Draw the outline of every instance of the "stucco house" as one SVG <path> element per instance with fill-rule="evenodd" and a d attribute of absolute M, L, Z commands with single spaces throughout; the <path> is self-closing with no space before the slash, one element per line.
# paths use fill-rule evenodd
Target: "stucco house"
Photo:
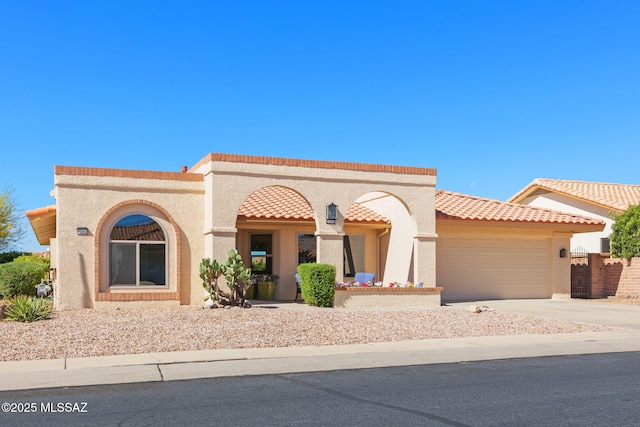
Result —
<path fill-rule="evenodd" d="M 56 282 L 55 305 L 62 310 L 120 303 L 201 305 L 204 299 L 198 269 L 202 257 L 225 260 L 230 249 L 237 248 L 246 262 L 260 262 L 271 273 L 281 276 L 274 299 L 293 300 L 297 294 L 294 274 L 299 263 L 313 261 L 335 265 L 341 281 L 351 281 L 356 272 L 373 272 L 381 282 L 417 282 L 438 297 L 429 301 L 440 304 L 440 290 L 444 299 L 570 297 L 570 262 L 560 254 L 574 234 L 601 230 L 605 224 L 598 219 L 436 190 L 436 169 L 211 153 L 183 172 L 168 172 L 56 166 L 54 172 L 54 205 L 26 212 L 40 244 L 50 245 L 52 272 Z"/>
<path fill-rule="evenodd" d="M 508 202 L 556 210 L 599 219 L 605 223 L 604 230 L 578 234 L 571 239 L 571 251 L 609 254 L 609 238 L 613 221 L 610 214 L 620 214 L 631 206 L 640 204 L 640 185 L 622 184 L 537 178 L 509 199 Z"/>

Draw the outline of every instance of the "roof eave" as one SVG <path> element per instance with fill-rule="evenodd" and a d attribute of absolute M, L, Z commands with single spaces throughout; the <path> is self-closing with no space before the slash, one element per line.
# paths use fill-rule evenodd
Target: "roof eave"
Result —
<path fill-rule="evenodd" d="M 50 240 L 56 237 L 56 205 L 51 205 L 42 208 L 26 211 L 26 215 L 40 245 L 50 245 Z"/>
<path fill-rule="evenodd" d="M 582 233 L 603 231 L 605 227 L 605 222 L 583 223 L 555 222 L 533 221 L 503 220 L 475 219 L 448 217 L 439 217 L 435 219 L 438 222 L 445 222 L 451 224 L 467 225 L 471 224 L 482 225 L 510 225 L 516 227 L 537 227 L 544 226 L 559 231 L 575 233 Z"/>

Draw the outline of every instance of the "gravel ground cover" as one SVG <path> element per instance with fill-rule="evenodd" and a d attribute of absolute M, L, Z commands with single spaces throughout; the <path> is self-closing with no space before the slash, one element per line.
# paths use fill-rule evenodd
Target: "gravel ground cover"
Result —
<path fill-rule="evenodd" d="M 197 307 L 182 306 L 159 308 L 103 308 L 55 312 L 50 320 L 28 323 L 0 320 L 0 361 L 47 359 L 209 349 L 314 346 L 406 340 L 527 334 L 553 334 L 611 330 L 605 327 L 532 317 L 495 311 L 478 313 L 444 307 L 427 310 L 397 311 L 299 310 L 266 308 L 257 306 L 249 309 L 205 309 Z"/>

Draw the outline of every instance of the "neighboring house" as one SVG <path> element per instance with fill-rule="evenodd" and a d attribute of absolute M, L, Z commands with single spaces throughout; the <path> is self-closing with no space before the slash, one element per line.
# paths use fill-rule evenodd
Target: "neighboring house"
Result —
<path fill-rule="evenodd" d="M 372 272 L 383 282 L 417 281 L 430 288 L 443 287 L 444 299 L 569 297 L 570 293 L 570 260 L 559 256 L 573 234 L 601 230 L 605 223 L 586 217 L 435 190 L 436 169 L 221 154 L 213 153 L 182 173 L 56 166 L 54 176 L 55 205 L 26 212 L 40 244 L 51 246 L 51 263 L 56 282 L 55 303 L 61 309 L 90 307 L 118 302 L 201 305 L 204 297 L 198 268 L 203 257 L 225 261 L 229 250 L 237 247 L 244 260 L 281 277 L 274 296 L 278 300 L 293 300 L 297 294 L 294 274 L 299 263 L 312 261 L 336 265 L 338 280 L 352 281 L 356 272 Z M 332 219 L 331 208 L 337 205 L 337 216 Z"/>
<path fill-rule="evenodd" d="M 566 180 L 544 179 L 538 178 L 509 199 L 508 202 L 545 208 L 592 217 L 604 221 L 606 227 L 601 231 L 579 234 L 571 239 L 571 250 L 580 252 L 597 253 L 609 253 L 609 238 L 613 221 L 610 215 L 622 213 L 630 206 L 640 203 L 640 185 L 619 184 Z"/>

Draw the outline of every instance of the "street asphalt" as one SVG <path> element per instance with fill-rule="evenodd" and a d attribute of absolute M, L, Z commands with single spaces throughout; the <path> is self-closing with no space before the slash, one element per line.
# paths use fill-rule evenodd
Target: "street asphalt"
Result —
<path fill-rule="evenodd" d="M 611 331 L 587 333 L 524 335 L 421 340 L 313 347 L 292 347 L 284 348 L 207 350 L 29 361 L 0 362 L 0 391 L 160 381 L 169 381 L 200 378 L 274 374 L 449 363 L 548 356 L 640 351 L 640 306 L 572 300 L 548 300 L 505 300 L 452 303 L 447 305 L 463 310 L 472 305 L 485 305 L 499 311 L 613 327 Z M 291 308 L 300 309 L 300 304 L 274 304 L 283 309 Z"/>

